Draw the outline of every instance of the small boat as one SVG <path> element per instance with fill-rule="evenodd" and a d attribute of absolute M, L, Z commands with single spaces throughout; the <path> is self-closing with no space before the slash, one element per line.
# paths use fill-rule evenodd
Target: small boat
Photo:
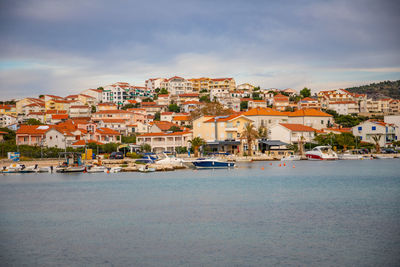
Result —
<path fill-rule="evenodd" d="M 151 157 L 148 154 L 147 156 L 143 156 L 142 158 L 136 160 L 135 163 L 148 164 L 155 163 L 155 159 Z"/>
<path fill-rule="evenodd" d="M 25 169 L 25 166 L 17 163 L 14 163 L 12 164 L 8 167 L 4 166 L 2 170 L 0 171 L 3 173 L 19 173 L 24 167 Z"/>
<path fill-rule="evenodd" d="M 33 173 L 38 171 L 38 169 L 39 169 L 37 164 L 34 165 L 26 167 L 23 164 L 23 168 L 18 172 L 23 173 Z"/>
<path fill-rule="evenodd" d="M 84 172 L 86 170 L 86 166 L 82 165 L 78 166 L 60 166 L 56 167 L 56 172 L 63 173 L 69 173 L 80 172 Z"/>
<path fill-rule="evenodd" d="M 360 160 L 364 159 L 364 156 L 360 154 L 358 154 L 358 150 L 347 150 L 337 156 L 341 160 Z"/>
<path fill-rule="evenodd" d="M 377 154 L 373 156 L 377 159 L 394 159 L 395 157 L 395 155 L 387 154 Z"/>
<path fill-rule="evenodd" d="M 56 172 L 63 173 L 70 173 L 83 172 L 86 170 L 86 166 L 82 164 L 81 158 L 81 154 L 80 153 L 70 152 L 63 152 L 59 155 L 64 155 L 65 159 L 66 160 L 62 162 L 55 168 Z"/>
<path fill-rule="evenodd" d="M 204 168 L 230 168 L 235 166 L 235 164 L 234 162 L 224 161 L 219 159 L 213 158 L 200 158 L 196 160 L 195 160 L 192 162 L 195 167 L 199 169 Z"/>
<path fill-rule="evenodd" d="M 180 158 L 178 158 L 174 156 L 170 156 L 165 153 L 163 153 L 164 158 L 155 162 L 158 164 L 165 165 L 177 165 L 182 166 L 184 160 Z"/>
<path fill-rule="evenodd" d="M 112 167 L 110 168 L 106 168 L 104 171 L 104 172 L 109 173 L 117 173 L 121 171 L 122 169 L 122 167 Z"/>
<path fill-rule="evenodd" d="M 305 154 L 308 160 L 337 160 L 338 158 L 337 153 L 332 150 L 330 146 L 318 146 L 307 152 Z"/>
<path fill-rule="evenodd" d="M 108 168 L 102 165 L 90 165 L 89 167 L 88 165 L 87 172 L 90 173 L 95 173 L 104 172 L 108 170 Z"/>
<path fill-rule="evenodd" d="M 282 158 L 281 161 L 296 161 L 301 160 L 301 156 L 299 155 L 289 154 L 291 155 L 288 155 Z"/>
<path fill-rule="evenodd" d="M 144 166 L 140 166 L 138 169 L 138 171 L 147 173 L 148 172 L 154 172 L 157 170 L 154 168 L 152 168 L 147 165 L 142 165 Z"/>

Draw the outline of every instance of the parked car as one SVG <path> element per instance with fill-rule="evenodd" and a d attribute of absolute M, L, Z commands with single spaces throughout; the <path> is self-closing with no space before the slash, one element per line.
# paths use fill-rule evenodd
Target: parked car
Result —
<path fill-rule="evenodd" d="M 397 151 L 391 148 L 383 148 L 382 150 L 381 148 L 381 153 L 386 154 L 393 154 L 397 153 Z"/>
<path fill-rule="evenodd" d="M 123 159 L 124 157 L 124 153 L 122 152 L 112 152 L 110 156 L 110 159 Z"/>

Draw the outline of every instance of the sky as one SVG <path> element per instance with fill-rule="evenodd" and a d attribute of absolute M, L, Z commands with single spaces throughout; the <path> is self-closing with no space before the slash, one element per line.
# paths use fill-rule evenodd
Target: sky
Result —
<path fill-rule="evenodd" d="M 314 91 L 349 87 L 379 81 L 400 79 L 400 1 L 371 0 L 327 1 L 210 0 L 195 1 L 161 0 L 132 1 L 124 0 L 62 0 L 28 0 L 22 1 L 0 0 L 0 100 L 51 94 L 63 96 L 121 81 L 141 86 L 147 78 L 181 76 L 187 78 L 210 77 L 234 77 L 237 84 L 248 83 L 265 88 L 291 88 L 299 90 L 307 86 Z"/>

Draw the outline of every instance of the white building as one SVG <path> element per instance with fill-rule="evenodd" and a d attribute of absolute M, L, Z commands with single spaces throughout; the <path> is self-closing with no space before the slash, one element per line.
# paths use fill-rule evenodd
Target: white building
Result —
<path fill-rule="evenodd" d="M 396 126 L 395 133 L 395 140 L 398 141 L 400 140 L 400 115 L 386 115 L 388 116 L 384 116 L 384 122 L 388 124 L 394 124 Z"/>
<path fill-rule="evenodd" d="M 161 89 L 161 83 L 164 82 L 165 79 L 163 78 L 151 78 L 145 81 L 145 87 L 153 92 L 158 88 Z"/>
<path fill-rule="evenodd" d="M 269 139 L 274 140 L 279 140 L 286 143 L 292 144 L 297 143 L 302 140 L 305 142 L 310 142 L 314 140 L 315 134 L 316 129 L 304 125 L 298 124 L 294 124 L 280 123 L 273 126 L 269 128 Z"/>
<path fill-rule="evenodd" d="M 0 125 L 1 125 L 0 127 L 6 127 L 13 124 L 17 123 L 17 117 L 10 115 L 9 115 L 4 114 L 0 115 Z"/>
<path fill-rule="evenodd" d="M 395 124 L 391 124 L 380 121 L 374 121 L 368 120 L 352 128 L 353 136 L 359 136 L 362 141 L 370 143 L 375 144 L 373 137 L 378 135 L 379 141 L 379 146 L 383 147 L 391 143 L 396 140 L 396 128 L 398 128 Z"/>
<path fill-rule="evenodd" d="M 359 106 L 357 102 L 355 101 L 333 101 L 328 103 L 327 109 L 336 111 L 339 115 L 343 115 L 358 114 L 359 112 Z"/>
<path fill-rule="evenodd" d="M 192 93 L 193 91 L 193 87 L 191 82 L 181 77 L 175 76 L 173 78 L 167 79 L 162 82 L 161 83 L 161 88 L 165 88 L 171 95 L 176 95 L 188 93 Z"/>
<path fill-rule="evenodd" d="M 188 141 L 192 140 L 193 136 L 192 132 L 179 132 L 169 133 L 160 132 L 156 133 L 148 133 L 137 136 L 137 144 L 139 145 L 150 144 L 152 151 L 157 153 L 165 151 L 174 151 L 178 147 L 184 147 L 188 148 L 190 145 Z"/>
<path fill-rule="evenodd" d="M 88 89 L 83 91 L 82 90 L 81 94 L 87 95 L 95 98 L 96 103 L 100 103 L 102 101 L 102 97 L 103 93 L 102 95 L 103 90 L 99 89 Z"/>

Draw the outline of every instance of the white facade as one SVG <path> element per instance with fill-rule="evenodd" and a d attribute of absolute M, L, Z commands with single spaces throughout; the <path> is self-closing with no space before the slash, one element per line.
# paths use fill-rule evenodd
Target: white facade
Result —
<path fill-rule="evenodd" d="M 9 115 L 2 114 L 1 116 L 0 114 L 0 123 L 1 127 L 6 127 L 13 124 L 17 123 L 17 117 L 16 117 Z"/>
<path fill-rule="evenodd" d="M 358 114 L 359 112 L 359 107 L 357 102 L 353 101 L 340 101 L 336 102 L 329 102 L 327 108 L 335 111 L 340 115 Z"/>
<path fill-rule="evenodd" d="M 398 141 L 400 140 L 400 115 L 387 115 L 389 116 L 384 116 L 384 122 L 390 124 L 394 124 L 396 126 L 395 131 L 395 136 L 396 134 L 395 140 Z"/>
<path fill-rule="evenodd" d="M 286 143 L 291 144 L 298 143 L 303 137 L 303 142 L 310 142 L 314 139 L 315 135 L 315 132 L 311 130 L 292 130 L 280 124 L 275 124 L 267 131 L 269 131 L 268 135 L 269 139 L 274 140 L 279 140 Z"/>
<path fill-rule="evenodd" d="M 229 98 L 230 96 L 230 92 L 229 88 L 214 88 L 210 90 L 210 100 L 213 101 L 215 100 L 213 99 Z"/>
<path fill-rule="evenodd" d="M 145 81 L 145 87 L 153 92 L 158 88 L 161 89 L 161 83 L 166 79 L 162 78 L 152 78 Z"/>
<path fill-rule="evenodd" d="M 375 141 L 373 140 L 373 136 L 380 136 L 379 143 L 380 146 L 383 147 L 387 144 L 391 143 L 396 140 L 396 126 L 382 122 L 366 121 L 352 128 L 353 135 L 361 137 L 361 141 L 370 143 L 375 144 Z"/>
<path fill-rule="evenodd" d="M 175 76 L 167 80 L 164 80 L 161 84 L 161 88 L 165 88 L 172 95 L 176 95 L 188 93 L 192 93 L 193 91 L 193 87 L 191 82 L 183 78 Z"/>
<path fill-rule="evenodd" d="M 98 89 L 88 89 L 81 92 L 81 94 L 83 94 L 88 95 L 95 98 L 96 103 L 98 103 L 102 101 L 102 90 Z"/>

